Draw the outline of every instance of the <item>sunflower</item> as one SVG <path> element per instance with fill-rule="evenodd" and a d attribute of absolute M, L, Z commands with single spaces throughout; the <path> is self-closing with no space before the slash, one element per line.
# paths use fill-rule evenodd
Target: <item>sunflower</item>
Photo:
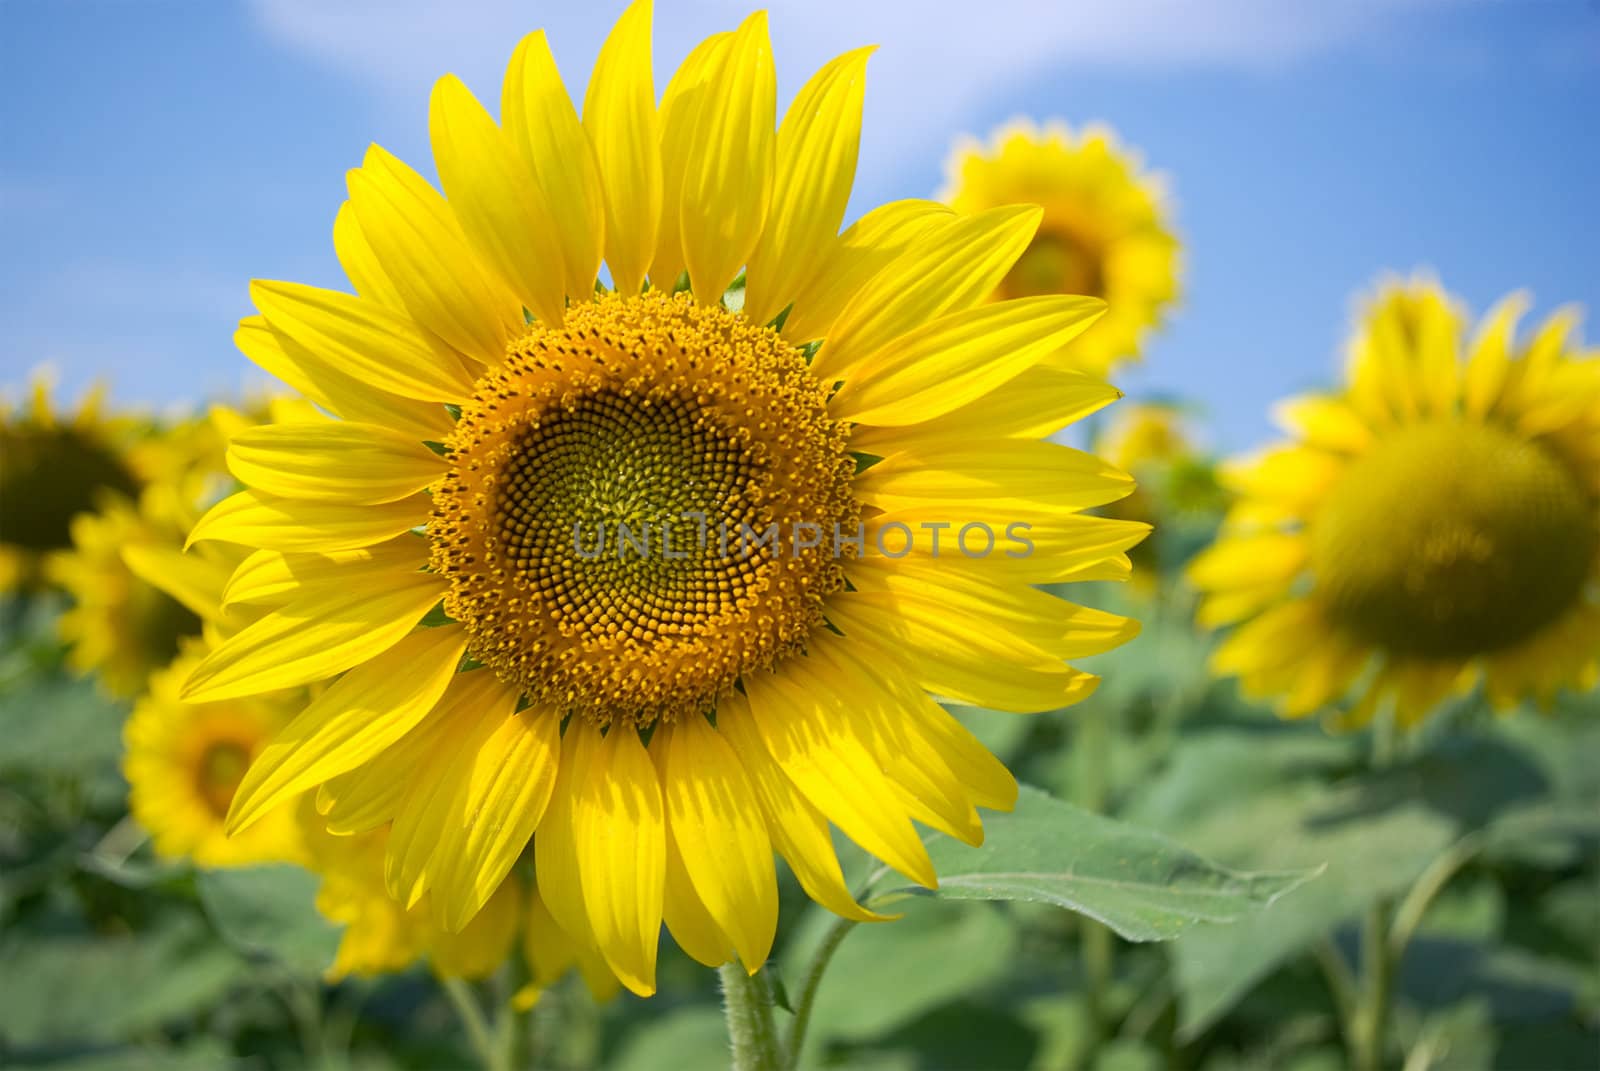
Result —
<path fill-rule="evenodd" d="M 633 992 L 653 992 L 660 923 L 701 963 L 759 969 L 775 937 L 777 850 L 813 898 L 850 918 L 876 918 L 848 893 L 828 822 L 919 884 L 938 881 L 915 821 L 975 844 L 983 833 L 976 807 L 1012 807 L 1016 781 L 932 696 L 1016 712 L 1056 710 L 1090 693 L 1097 680 L 1063 662 L 1126 641 L 1135 623 L 1046 595 L 1035 586 L 1113 572 L 1146 528 L 1080 514 L 1132 490 L 1124 473 L 1042 437 L 1117 396 L 1085 374 L 1035 366 L 1093 320 L 1101 301 L 1057 295 L 985 302 L 1035 233 L 1039 210 L 1012 206 L 966 216 L 929 202 L 893 202 L 838 233 L 854 173 L 867 49 L 840 56 L 808 81 L 776 132 L 774 70 L 763 14 L 698 46 L 654 103 L 648 2 L 625 11 L 600 53 L 579 120 L 540 32 L 520 42 L 505 81 L 499 124 L 453 76 L 435 86 L 430 129 L 445 196 L 380 148 L 353 172 L 333 240 L 357 294 L 260 281 L 236 339 L 244 353 L 339 417 L 256 428 L 234 437 L 228 462 L 248 488 L 215 506 L 190 535 L 254 548 L 229 587 L 231 601 L 276 606 L 213 652 L 187 682 L 191 701 L 219 701 L 338 676 L 252 765 L 229 814 L 236 830 L 310 787 L 331 830 L 352 836 L 387 825 L 385 887 L 407 908 L 427 899 L 442 930 L 460 931 L 494 895 L 530 840 L 541 900 L 584 959 L 597 957 Z"/>
<path fill-rule="evenodd" d="M 1171 232 L 1170 213 L 1159 179 L 1141 172 L 1137 154 L 1121 146 L 1112 130 L 1092 124 L 1075 135 L 1064 123 L 1049 123 L 1042 129 L 1028 120 L 1014 120 L 995 131 L 988 146 L 968 137 L 958 144 L 947 162 L 947 183 L 940 197 L 961 212 L 977 212 L 1020 201 L 1042 205 L 1045 214 L 1033 239 L 994 288 L 995 300 L 1063 293 L 1099 296 L 1108 302 L 1107 314 L 1051 362 L 1104 377 L 1121 361 L 1138 359 L 1145 332 L 1160 323 L 1163 313 L 1178 295 L 1177 271 L 1178 241 Z"/>
<path fill-rule="evenodd" d="M 52 402 L 49 378 L 41 374 L 34 378 L 29 401 L 21 406 L 0 403 L 0 591 L 37 589 L 48 579 L 46 565 L 50 553 L 70 547 L 72 517 L 95 508 L 105 493 L 135 496 L 143 485 L 145 476 L 138 456 L 130 453 L 137 433 L 129 420 L 107 417 L 103 410 L 103 389 L 95 388 L 69 417 L 61 417 Z"/>
<path fill-rule="evenodd" d="M 230 837 L 225 831 L 225 817 L 248 766 L 288 722 L 293 709 L 267 698 L 236 699 L 213 703 L 192 704 L 179 698 L 179 687 L 203 656 L 204 644 L 191 640 L 169 666 L 151 675 L 148 692 L 139 699 L 124 727 L 124 773 L 129 784 L 129 806 L 134 819 L 150 833 L 155 851 L 164 858 L 189 859 L 204 867 L 240 866 L 271 861 L 296 861 L 303 855 L 292 807 L 280 807 L 243 833 Z"/>
<path fill-rule="evenodd" d="M 1135 492 L 1098 510 L 1101 515 L 1149 524 L 1157 529 L 1156 536 L 1137 545 L 1131 552 L 1134 587 L 1145 595 L 1153 593 L 1163 567 L 1164 536 L 1183 535 L 1172 522 L 1191 514 L 1210 514 L 1215 508 L 1218 495 L 1212 463 L 1202 453 L 1180 407 L 1165 402 L 1144 402 L 1124 405 L 1094 444 L 1095 452 L 1139 481 Z"/>
<path fill-rule="evenodd" d="M 1590 688 L 1596 681 L 1600 593 L 1600 362 L 1573 337 L 1575 311 L 1557 312 L 1519 347 L 1515 331 L 1527 298 L 1512 294 L 1486 316 L 1469 343 L 1458 304 L 1429 279 L 1385 283 L 1350 343 L 1346 387 L 1337 394 L 1295 398 L 1277 413 L 1294 440 L 1233 467 L 1227 480 L 1238 496 L 1216 544 L 1193 562 L 1190 578 L 1205 594 L 1199 617 L 1208 627 L 1241 623 L 1215 654 L 1215 669 L 1238 676 L 1249 695 L 1277 697 L 1284 715 L 1303 716 L 1349 695 L 1348 725 L 1363 724 L 1390 701 L 1401 725 L 1417 724 L 1447 696 L 1482 683 L 1495 707 L 1505 710 L 1531 694 L 1547 702 L 1563 687 Z"/>

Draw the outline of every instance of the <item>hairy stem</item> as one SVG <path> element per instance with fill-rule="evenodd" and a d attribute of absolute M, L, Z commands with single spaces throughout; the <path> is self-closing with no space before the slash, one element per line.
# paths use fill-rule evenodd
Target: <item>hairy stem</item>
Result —
<path fill-rule="evenodd" d="M 805 975 L 794 1008 L 794 1017 L 783 1052 L 783 1066 L 787 1068 L 797 1067 L 821 980 L 834 954 L 844 939 L 856 926 L 856 921 L 840 917 L 834 920 L 814 955 Z"/>
<path fill-rule="evenodd" d="M 773 1004 L 764 974 L 750 975 L 739 962 L 735 961 L 718 968 L 724 995 L 725 1017 L 732 1049 L 732 1071 L 782 1071 L 779 1041 L 773 1014 Z"/>

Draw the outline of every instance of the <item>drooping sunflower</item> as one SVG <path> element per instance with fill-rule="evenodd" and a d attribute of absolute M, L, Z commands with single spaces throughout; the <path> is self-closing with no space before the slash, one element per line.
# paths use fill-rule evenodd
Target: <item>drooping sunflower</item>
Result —
<path fill-rule="evenodd" d="M 1238 498 L 1215 545 L 1192 563 L 1190 577 L 1206 595 L 1199 615 L 1206 626 L 1239 625 L 1215 653 L 1215 669 L 1239 677 L 1248 694 L 1276 698 L 1284 715 L 1302 716 L 1349 697 L 1343 723 L 1361 725 L 1388 701 L 1403 726 L 1418 723 L 1448 695 L 1483 682 L 1489 699 L 1502 710 L 1531 695 L 1547 702 L 1562 688 L 1594 686 L 1600 646 L 1600 361 L 1574 337 L 1575 311 L 1557 312 L 1521 345 L 1515 329 L 1528 299 L 1512 294 L 1486 316 L 1469 343 L 1460 306 L 1434 282 L 1385 283 L 1361 321 L 1350 345 L 1346 385 L 1337 393 L 1292 399 L 1277 414 L 1294 439 L 1232 468 L 1227 479 Z"/>
<path fill-rule="evenodd" d="M 1159 178 L 1143 172 L 1137 154 L 1119 144 L 1113 130 L 1092 124 L 1075 133 L 1062 122 L 1041 126 L 1019 118 L 995 130 L 988 145 L 970 137 L 957 144 L 948 161 L 946 186 L 939 197 L 961 212 L 977 212 L 1016 202 L 1041 204 L 1045 214 L 1036 234 L 994 289 L 995 300 L 1050 294 L 1088 294 L 1106 299 L 1108 312 L 1050 362 L 1103 377 L 1121 362 L 1138 359 L 1144 337 L 1178 296 L 1178 242 L 1171 230 L 1171 211 Z"/>
<path fill-rule="evenodd" d="M 975 844 L 983 835 L 976 807 L 1010 808 L 1015 780 L 933 697 L 1020 712 L 1058 709 L 1088 694 L 1096 680 L 1064 662 L 1126 641 L 1135 623 L 1051 597 L 1034 586 L 1113 573 L 1146 527 L 1080 514 L 1129 492 L 1132 480 L 1099 460 L 1043 438 L 1117 395 L 1086 374 L 1037 366 L 1101 311 L 1098 299 L 1055 295 L 986 302 L 1035 233 L 1039 209 L 1013 206 L 967 215 L 927 202 L 893 202 L 838 233 L 855 168 L 867 49 L 839 57 L 808 81 L 776 131 L 774 72 L 763 14 L 698 46 L 655 101 L 647 1 L 626 10 L 599 55 L 579 119 L 540 32 L 523 39 L 510 62 L 498 123 L 453 76 L 435 86 L 430 129 L 444 195 L 380 148 L 352 173 L 333 239 L 356 294 L 260 281 L 236 340 L 247 355 L 340 418 L 254 428 L 233 439 L 229 467 L 248 487 L 208 512 L 190 536 L 255 548 L 230 583 L 229 601 L 273 607 L 213 652 L 188 681 L 190 700 L 218 701 L 338 676 L 251 766 L 229 816 L 236 829 L 311 787 L 330 829 L 351 836 L 387 825 L 386 888 L 406 907 L 427 899 L 442 929 L 461 930 L 493 896 L 532 837 L 539 900 L 584 956 L 594 953 L 634 993 L 653 992 L 660 923 L 700 962 L 760 967 L 777 925 L 776 850 L 815 899 L 845 916 L 875 919 L 849 895 L 830 839 L 829 822 L 919 885 L 938 882 L 915 821 Z"/>
<path fill-rule="evenodd" d="M 130 422 L 105 415 L 103 388 L 92 390 L 70 416 L 63 418 L 52 404 L 49 378 L 35 376 L 28 402 L 18 405 L 0 402 L 0 591 L 36 588 L 47 579 L 48 556 L 71 545 L 71 520 L 79 513 L 95 509 L 106 493 L 135 496 L 145 482 L 138 457 L 130 451 L 136 436 Z"/>
<path fill-rule="evenodd" d="M 230 837 L 224 828 L 227 812 L 249 765 L 289 721 L 296 709 L 272 698 L 252 697 L 209 703 L 188 703 L 179 697 L 179 687 L 203 657 L 205 645 L 193 639 L 170 665 L 150 676 L 148 691 L 139 699 L 124 727 L 124 773 L 129 784 L 129 812 L 150 835 L 155 852 L 166 858 L 188 859 L 203 867 L 241 866 L 271 861 L 300 861 L 304 855 L 292 805 L 277 808 L 249 829 Z"/>

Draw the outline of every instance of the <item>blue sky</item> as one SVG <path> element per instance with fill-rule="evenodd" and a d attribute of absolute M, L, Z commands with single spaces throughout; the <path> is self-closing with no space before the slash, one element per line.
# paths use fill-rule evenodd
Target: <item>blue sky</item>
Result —
<path fill-rule="evenodd" d="M 1330 379 L 1353 300 L 1381 271 L 1430 267 L 1477 311 L 1508 289 L 1532 289 L 1541 313 L 1569 301 L 1600 309 L 1600 135 L 1600 5 L 1589 0 L 1126 0 L 1122 3 L 783 1 L 771 12 L 782 96 L 831 55 L 864 42 L 882 45 L 869 70 L 867 125 L 853 213 L 892 197 L 929 196 L 939 187 L 950 140 L 1018 115 L 1111 122 L 1170 182 L 1186 247 L 1186 300 L 1140 369 L 1117 377 L 1129 393 L 1190 399 L 1219 449 L 1244 448 L 1269 434 L 1266 410 L 1277 397 Z M 452 70 L 494 100 L 502 67 L 521 32 L 547 26 L 570 91 L 580 96 L 594 52 L 621 3 L 458 3 L 268 0 L 250 4 L 114 0 L 0 0 L 0 386 L 13 394 L 37 365 L 51 364 L 69 395 L 103 377 L 117 400 L 163 407 L 222 395 L 258 379 L 229 341 L 254 276 L 343 285 L 328 237 L 348 169 L 374 139 L 427 170 L 426 101 L 433 78 Z M 699 36 L 737 23 L 744 4 L 657 2 L 657 84 Z"/>

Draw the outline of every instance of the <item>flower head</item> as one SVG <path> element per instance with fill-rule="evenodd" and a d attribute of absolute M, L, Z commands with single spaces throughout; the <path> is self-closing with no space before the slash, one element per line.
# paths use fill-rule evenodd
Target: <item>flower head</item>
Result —
<path fill-rule="evenodd" d="M 257 281 L 240 348 L 335 416 L 247 430 L 233 440 L 228 463 L 248 488 L 211 509 L 190 535 L 255 548 L 229 586 L 229 601 L 269 608 L 205 659 L 186 685 L 192 701 L 218 701 L 336 677 L 254 762 L 230 811 L 236 829 L 310 788 L 329 831 L 347 837 L 385 828 L 384 887 L 407 911 L 424 902 L 439 929 L 462 932 L 494 898 L 531 840 L 538 899 L 571 943 L 571 961 L 603 965 L 633 992 L 652 992 L 661 922 L 701 962 L 759 968 L 774 941 L 777 851 L 816 900 L 852 918 L 876 918 L 850 896 L 831 842 L 830 823 L 921 885 L 938 881 L 915 821 L 975 844 L 983 835 L 976 807 L 1010 808 L 1015 780 L 933 697 L 1016 711 L 1054 710 L 1088 694 L 1096 679 L 1064 663 L 1131 637 L 1134 623 L 1054 598 L 1035 586 L 1102 574 L 1146 529 L 1080 513 L 1131 491 L 1128 476 L 1043 437 L 1117 395 L 1081 372 L 1038 366 L 1099 315 L 1098 299 L 1053 295 L 987 303 L 1038 227 L 1038 209 L 1012 206 L 966 215 L 926 201 L 886 204 L 839 233 L 854 172 L 867 50 L 846 54 L 816 73 L 779 123 L 764 15 L 699 45 L 654 100 L 647 2 L 627 9 L 602 50 L 579 119 L 539 32 L 515 49 L 497 122 L 455 78 L 441 80 L 432 99 L 431 132 L 443 194 L 379 148 L 351 175 L 334 242 L 356 294 Z"/>
<path fill-rule="evenodd" d="M 1482 680 L 1494 705 L 1505 709 L 1529 694 L 1548 700 L 1563 687 L 1591 687 L 1596 679 L 1600 605 L 1600 361 L 1571 337 L 1576 315 L 1560 311 L 1520 344 L 1515 329 L 1527 301 L 1513 294 L 1486 317 L 1469 343 L 1461 308 L 1435 283 L 1385 283 L 1351 342 L 1346 386 L 1337 394 L 1295 398 L 1278 413 L 1294 440 L 1233 467 L 1229 480 L 1238 497 L 1216 545 L 1194 562 L 1190 579 L 1207 594 L 1199 614 L 1206 625 L 1240 624 L 1215 654 L 1216 669 L 1239 676 L 1248 693 L 1276 697 L 1286 715 L 1305 715 L 1352 694 L 1344 721 L 1358 725 L 1391 700 L 1403 725 L 1419 722 L 1448 695 Z"/>
<path fill-rule="evenodd" d="M 997 284 L 996 300 L 1046 294 L 1085 294 L 1106 299 L 1107 313 L 1052 362 L 1103 377 L 1121 362 L 1138 359 L 1145 335 L 1177 297 L 1178 242 L 1171 232 L 1170 212 L 1157 179 L 1141 173 L 1138 157 L 1118 143 L 1112 130 L 1092 125 L 1076 133 L 1058 122 L 1041 127 L 1020 119 L 998 128 L 987 145 L 968 139 L 956 147 L 947 164 L 947 182 L 941 197 L 959 211 L 974 212 L 1017 202 L 1041 204 L 1045 214 L 1032 240 Z"/>

